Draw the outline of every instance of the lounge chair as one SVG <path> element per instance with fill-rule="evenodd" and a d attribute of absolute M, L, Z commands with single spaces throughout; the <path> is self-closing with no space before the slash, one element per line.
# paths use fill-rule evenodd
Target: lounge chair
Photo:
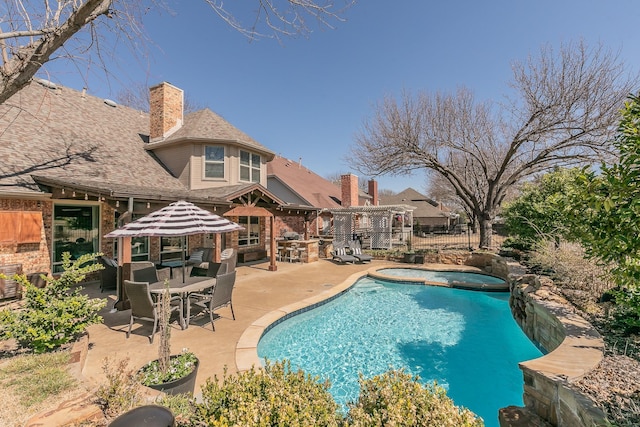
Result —
<path fill-rule="evenodd" d="M 345 263 L 349 262 L 354 263 L 358 261 L 356 257 L 348 253 L 347 247 L 343 244 L 334 243 L 334 250 L 331 252 L 333 260 L 338 262 Z"/>
<path fill-rule="evenodd" d="M 363 262 L 371 262 L 374 258 L 370 255 L 366 254 L 362 252 L 362 249 L 359 241 L 355 240 L 354 241 L 350 241 L 348 245 L 351 250 L 350 254 L 355 257 L 358 261 Z"/>

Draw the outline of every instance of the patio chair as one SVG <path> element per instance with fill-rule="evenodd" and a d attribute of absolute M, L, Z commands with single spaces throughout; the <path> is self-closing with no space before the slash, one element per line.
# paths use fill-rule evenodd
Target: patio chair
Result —
<path fill-rule="evenodd" d="M 341 243 L 334 243 L 334 249 L 331 253 L 333 260 L 341 263 L 345 263 L 349 262 L 354 263 L 358 261 L 356 257 L 348 253 L 345 245 Z"/>
<path fill-rule="evenodd" d="M 353 240 L 348 243 L 348 245 L 351 251 L 351 255 L 355 257 L 358 261 L 363 262 L 371 262 L 374 258 L 370 255 L 363 253 L 362 250 L 360 243 L 358 240 Z"/>
<path fill-rule="evenodd" d="M 221 252 L 221 259 L 222 263 L 226 263 L 227 267 L 226 271 L 229 272 L 235 271 L 237 263 L 237 251 L 232 248 L 228 248 Z"/>
<path fill-rule="evenodd" d="M 149 290 L 149 282 L 137 282 L 129 280 L 124 280 L 124 285 L 125 291 L 131 306 L 131 313 L 129 327 L 125 338 L 129 338 L 134 320 L 144 320 L 153 322 L 153 328 L 149 339 L 152 344 L 157 329 L 159 312 L 160 308 L 158 302 L 154 301 Z M 178 310 L 182 313 L 183 304 L 181 298 L 176 296 L 171 298 L 171 311 Z"/>
<path fill-rule="evenodd" d="M 146 282 L 153 283 L 166 280 L 170 278 L 170 268 L 157 269 L 154 263 L 150 261 L 137 261 L 131 263 L 131 275 L 130 280 L 137 282 Z"/>
<path fill-rule="evenodd" d="M 117 262 L 113 259 L 105 256 L 99 256 L 97 260 L 104 268 L 100 272 L 100 289 L 102 293 L 106 290 L 115 290 L 117 286 L 117 282 L 118 266 Z"/>
<path fill-rule="evenodd" d="M 228 306 L 230 307 L 233 320 L 235 320 L 235 316 L 232 303 L 232 293 L 236 277 L 236 271 L 232 271 L 224 274 L 219 274 L 216 279 L 216 284 L 211 295 L 207 298 L 200 300 L 194 304 L 203 309 L 201 313 L 208 313 L 209 315 L 213 331 L 215 331 L 214 320 L 214 310 Z M 195 295 L 194 293 L 190 297 Z"/>

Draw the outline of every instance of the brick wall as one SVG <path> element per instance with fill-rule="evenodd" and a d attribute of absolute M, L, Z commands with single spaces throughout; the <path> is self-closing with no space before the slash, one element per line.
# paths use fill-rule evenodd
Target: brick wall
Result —
<path fill-rule="evenodd" d="M 43 226 L 41 232 L 41 239 L 39 243 L 26 243 L 8 242 L 0 243 L 0 265 L 13 264 L 22 264 L 23 273 L 27 274 L 37 272 L 50 273 L 50 262 L 51 258 L 50 245 L 51 244 L 52 204 L 50 201 L 44 201 L 13 199 L 0 199 L 0 210 L 11 211 L 33 211 L 42 213 L 43 221 Z"/>
<path fill-rule="evenodd" d="M 358 191 L 358 176 L 351 174 L 346 174 L 341 176 L 341 197 L 342 195 L 341 205 L 344 207 L 359 206 Z"/>
<path fill-rule="evenodd" d="M 150 89 L 150 139 L 155 139 L 164 137 L 170 130 L 182 124 L 183 120 L 183 91 L 168 83 L 164 82 L 151 88 Z"/>

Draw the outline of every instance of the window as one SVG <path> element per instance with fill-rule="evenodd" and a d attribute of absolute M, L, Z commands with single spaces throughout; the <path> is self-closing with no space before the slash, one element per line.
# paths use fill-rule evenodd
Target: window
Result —
<path fill-rule="evenodd" d="M 60 205 L 56 204 L 54 207 L 53 228 L 53 272 L 62 272 L 62 254 L 68 251 L 71 255 L 71 259 L 74 260 L 85 254 L 95 253 L 99 252 L 99 206 L 75 205 Z"/>
<path fill-rule="evenodd" d="M 240 151 L 240 181 L 254 182 L 258 183 L 260 182 L 261 160 L 260 155 L 255 154 L 244 151 Z"/>
<path fill-rule="evenodd" d="M 238 223 L 246 229 L 239 231 L 238 240 L 238 245 L 243 246 L 258 245 L 260 242 L 259 234 L 260 236 L 260 230 L 259 217 L 243 217 L 239 217 Z"/>
<path fill-rule="evenodd" d="M 216 178 L 223 179 L 225 175 L 224 161 L 225 157 L 225 151 L 223 146 L 205 146 L 204 169 L 204 174 L 205 178 Z"/>
<path fill-rule="evenodd" d="M 161 262 L 172 261 L 180 260 L 186 257 L 185 236 L 180 236 L 178 237 L 161 237 Z"/>

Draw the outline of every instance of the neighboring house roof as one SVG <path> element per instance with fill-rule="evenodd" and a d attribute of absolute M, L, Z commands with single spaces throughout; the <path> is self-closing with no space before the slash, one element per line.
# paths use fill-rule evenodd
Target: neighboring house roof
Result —
<path fill-rule="evenodd" d="M 218 141 L 228 143 L 234 143 L 249 148 L 266 156 L 267 161 L 274 157 L 274 153 L 232 125 L 219 115 L 207 108 L 189 114 L 185 116 L 183 125 L 176 131 L 166 138 L 161 141 L 148 144 L 146 148 L 151 150 L 157 147 L 179 142 L 196 140 L 203 141 L 201 140 Z"/>
<path fill-rule="evenodd" d="M 411 188 L 408 188 L 395 195 L 381 197 L 381 204 L 387 205 L 402 204 L 408 204 L 414 206 L 413 217 L 418 218 L 449 217 L 450 213 L 449 209 L 440 209 L 440 204 Z"/>
<path fill-rule="evenodd" d="M 268 183 L 267 187 L 285 202 L 319 208 L 335 208 L 340 207 L 341 193 L 341 188 L 330 181 L 323 178 L 305 167 L 298 162 L 295 162 L 282 157 L 277 156 L 267 164 Z"/>

